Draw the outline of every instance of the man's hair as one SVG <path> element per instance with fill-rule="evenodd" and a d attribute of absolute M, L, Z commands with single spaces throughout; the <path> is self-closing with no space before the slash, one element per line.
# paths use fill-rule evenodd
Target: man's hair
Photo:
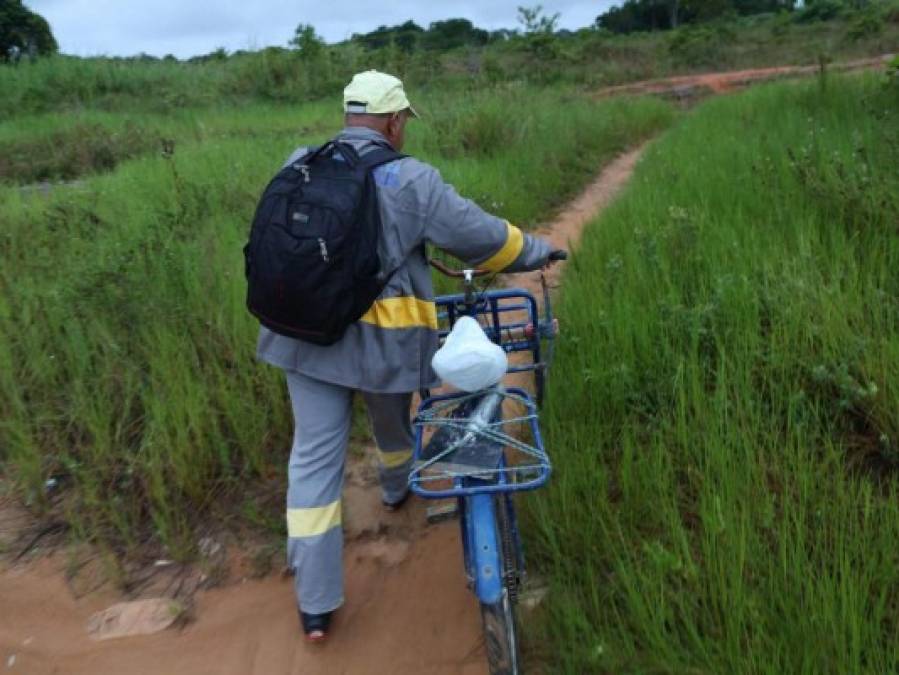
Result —
<path fill-rule="evenodd" d="M 345 119 L 357 118 L 377 120 L 378 119 L 388 119 L 397 113 L 392 112 L 384 113 L 363 113 L 345 112 Z"/>
<path fill-rule="evenodd" d="M 345 113 L 345 118 L 344 122 L 346 126 L 359 126 L 371 128 L 382 132 L 386 129 L 386 125 L 393 117 L 402 115 L 405 111 L 397 111 L 399 112 L 376 113 L 355 113 L 349 112 Z"/>

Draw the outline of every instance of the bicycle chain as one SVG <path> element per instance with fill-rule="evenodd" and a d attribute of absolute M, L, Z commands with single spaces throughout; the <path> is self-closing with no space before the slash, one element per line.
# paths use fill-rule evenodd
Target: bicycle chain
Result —
<path fill-rule="evenodd" d="M 510 567 L 503 571 L 503 583 L 513 604 L 517 603 L 521 582 L 521 578 L 518 568 L 518 557 L 515 550 L 514 540 L 506 502 L 501 496 L 497 501 L 497 507 L 500 511 L 503 522 L 501 529 L 501 543 L 503 554 L 503 558 Z"/>

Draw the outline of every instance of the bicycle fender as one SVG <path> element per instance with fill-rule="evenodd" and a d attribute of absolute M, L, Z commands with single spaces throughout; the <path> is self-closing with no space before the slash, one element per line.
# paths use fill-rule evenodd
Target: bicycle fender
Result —
<path fill-rule="evenodd" d="M 502 575 L 496 525 L 494 500 L 491 494 L 476 494 L 469 498 L 466 510 L 469 524 L 468 532 L 470 543 L 469 551 L 472 558 L 475 583 L 475 593 L 482 603 L 492 604 L 500 601 L 502 594 Z"/>

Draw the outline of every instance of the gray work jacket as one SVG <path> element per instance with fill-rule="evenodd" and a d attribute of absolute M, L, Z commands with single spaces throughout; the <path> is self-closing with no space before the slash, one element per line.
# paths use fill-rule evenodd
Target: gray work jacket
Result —
<path fill-rule="evenodd" d="M 279 335 L 262 326 L 258 338 L 257 357 L 266 363 L 323 381 L 364 391 L 380 393 L 406 393 L 440 385 L 431 367 L 431 360 L 438 346 L 437 317 L 430 271 L 423 244 L 431 244 L 474 266 L 495 271 L 525 271 L 542 267 L 550 252 L 548 243 L 525 234 L 506 221 L 486 213 L 472 201 L 460 197 L 452 186 L 444 182 L 436 169 L 410 156 L 376 168 L 373 173 L 377 188 L 383 231 L 379 252 L 384 270 L 396 270 L 384 291 L 369 311 L 349 327 L 342 339 L 331 346 L 320 346 Z M 384 136 L 369 128 L 347 127 L 337 137 L 352 144 L 361 155 L 375 148 L 374 141 L 387 144 Z M 298 148 L 286 163 L 290 163 L 306 154 L 306 148 Z"/>

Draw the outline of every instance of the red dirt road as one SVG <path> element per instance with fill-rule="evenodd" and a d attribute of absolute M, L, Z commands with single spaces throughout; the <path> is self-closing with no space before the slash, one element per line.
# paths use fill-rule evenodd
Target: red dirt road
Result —
<path fill-rule="evenodd" d="M 792 77 L 802 77 L 812 75 L 819 71 L 819 65 L 810 66 L 787 66 L 724 72 L 719 72 L 680 76 L 638 82 L 602 88 L 594 94 L 600 98 L 622 95 L 669 94 L 676 95 L 693 91 L 705 91 L 716 94 L 723 93 L 761 82 Z M 883 56 L 827 65 L 829 71 L 843 72 L 884 67 L 895 55 L 887 54 Z"/>

